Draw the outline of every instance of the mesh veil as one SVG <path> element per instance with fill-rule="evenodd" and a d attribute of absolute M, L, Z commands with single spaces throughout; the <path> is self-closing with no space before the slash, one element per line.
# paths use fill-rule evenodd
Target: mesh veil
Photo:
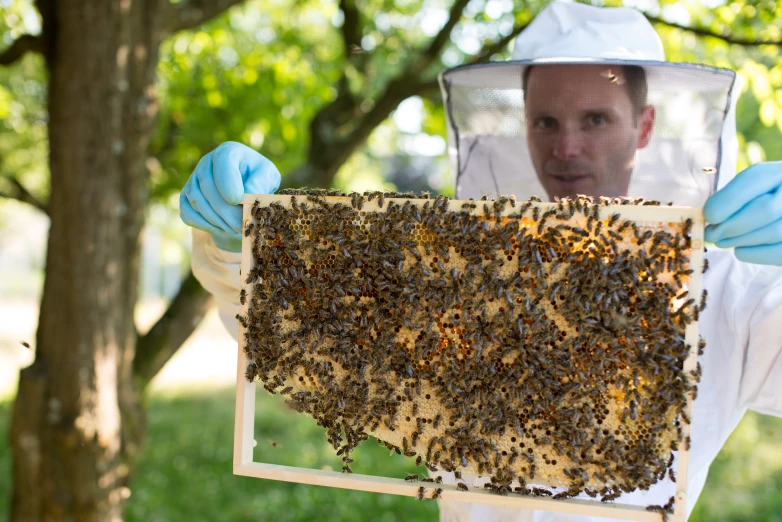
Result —
<path fill-rule="evenodd" d="M 643 65 L 648 89 L 647 102 L 654 106 L 656 114 L 651 139 L 646 146 L 637 150 L 627 196 L 658 200 L 684 206 L 702 206 L 709 195 L 729 181 L 735 174 L 736 151 L 735 124 L 735 104 L 741 79 L 732 71 L 695 65 L 682 64 L 600 60 L 601 65 Z M 444 72 L 440 77 L 448 121 L 449 150 L 455 181 L 457 198 L 478 198 L 485 194 L 513 194 L 521 200 L 534 195 L 551 200 L 536 174 L 528 147 L 522 76 L 530 61 L 512 61 L 458 67 Z M 535 67 L 546 66 L 536 59 Z"/>

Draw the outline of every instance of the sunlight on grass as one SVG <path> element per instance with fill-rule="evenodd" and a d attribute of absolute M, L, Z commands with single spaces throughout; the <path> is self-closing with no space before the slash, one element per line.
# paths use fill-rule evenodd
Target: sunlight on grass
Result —
<path fill-rule="evenodd" d="M 281 395 L 271 396 L 258 385 L 257 389 L 255 423 L 255 438 L 258 444 L 254 451 L 254 461 L 259 462 L 317 469 L 342 470 L 342 462 L 326 439 L 324 429 L 316 424 L 309 416 L 293 412 L 285 405 Z M 350 465 L 355 473 L 388 476 L 402 478 L 409 473 L 425 473 L 424 467 L 416 468 L 412 460 L 399 455 L 376 443 L 376 439 L 370 438 L 353 451 L 351 455 L 355 462 Z"/>
<path fill-rule="evenodd" d="M 133 522 L 212 520 L 231 521 L 257 520 L 294 521 L 332 520 L 339 521 L 436 521 L 436 505 L 432 502 L 421 503 L 412 498 L 302 485 L 233 476 L 231 470 L 233 439 L 233 389 L 204 393 L 165 392 L 152 397 L 150 407 L 150 437 L 128 505 L 127 520 Z M 258 393 L 256 413 L 258 451 L 267 450 L 273 461 L 308 466 L 325 462 L 340 470 L 340 461 L 326 442 L 324 432 L 309 418 L 290 411 L 275 397 Z M 368 441 L 357 454 L 356 465 L 361 461 L 362 469 L 400 477 L 412 469 L 405 459 L 388 459 L 388 450 Z"/>
<path fill-rule="evenodd" d="M 126 522 L 257 521 L 374 521 L 386 522 L 402 521 L 421 522 L 438 520 L 435 502 L 419 502 L 413 498 L 286 483 L 234 476 L 231 472 L 234 398 L 233 389 L 184 389 L 156 391 L 150 398 L 149 439 L 127 505 Z M 722 522 L 735 521 L 782 522 L 782 419 L 750 413 L 745 417 L 713 465 L 705 490 L 690 520 L 694 522 Z M 258 393 L 256 413 L 256 460 L 341 469 L 340 461 L 326 442 L 323 430 L 307 417 L 288 410 L 278 398 L 264 393 Z M 353 467 L 356 472 L 400 477 L 416 469 L 408 461 L 369 440 L 359 447 Z M 11 461 L 7 438 L 10 416 L 10 402 L 0 402 L 0 497 L 0 521 L 8 520 Z"/>

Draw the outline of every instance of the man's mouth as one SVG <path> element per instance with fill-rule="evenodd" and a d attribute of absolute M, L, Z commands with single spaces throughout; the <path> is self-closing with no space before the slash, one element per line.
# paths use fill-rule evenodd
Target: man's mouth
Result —
<path fill-rule="evenodd" d="M 549 175 L 554 179 L 560 182 L 565 183 L 572 183 L 581 181 L 586 179 L 590 177 L 590 174 L 574 173 L 570 173 L 566 175 Z"/>

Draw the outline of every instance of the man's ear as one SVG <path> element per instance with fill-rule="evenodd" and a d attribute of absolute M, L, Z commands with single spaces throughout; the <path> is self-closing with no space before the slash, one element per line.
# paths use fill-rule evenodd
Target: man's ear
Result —
<path fill-rule="evenodd" d="M 653 105 L 647 105 L 643 110 L 638 121 L 640 127 L 640 131 L 637 145 L 637 149 L 641 149 L 647 146 L 651 140 L 655 118 L 655 110 Z"/>

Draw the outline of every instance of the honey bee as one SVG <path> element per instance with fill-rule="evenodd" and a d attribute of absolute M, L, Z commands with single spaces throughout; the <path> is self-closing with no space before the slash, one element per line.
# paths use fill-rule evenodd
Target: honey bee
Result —
<path fill-rule="evenodd" d="M 656 512 L 660 514 L 662 518 L 663 522 L 667 522 L 668 518 L 668 513 L 666 509 L 662 506 L 656 505 L 650 505 L 645 507 L 646 511 Z"/>

